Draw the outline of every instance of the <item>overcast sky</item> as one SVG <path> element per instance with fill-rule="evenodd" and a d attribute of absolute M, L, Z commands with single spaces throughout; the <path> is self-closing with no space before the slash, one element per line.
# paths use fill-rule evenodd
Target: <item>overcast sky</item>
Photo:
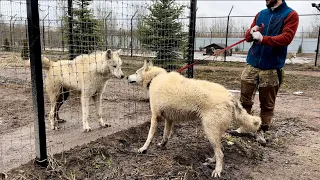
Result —
<path fill-rule="evenodd" d="M 198 0 L 199 13 L 197 14 L 200 16 L 221 16 L 228 15 L 229 12 L 233 4 L 234 6 L 231 15 L 255 15 L 258 11 L 263 9 L 266 8 L 265 3 L 266 5 L 265 0 L 245 1 L 232 1 L 226 0 L 222 1 L 212 0 Z M 315 8 L 311 6 L 311 3 L 320 3 L 320 1 L 316 1 L 306 0 L 302 1 L 292 0 L 288 0 L 285 2 L 289 5 L 288 6 L 292 8 L 298 12 L 298 14 L 307 14 L 316 13 Z"/>
<path fill-rule="evenodd" d="M 214 16 L 227 16 L 232 6 L 234 6 L 231 15 L 239 15 L 243 16 L 250 15 L 254 16 L 259 11 L 266 8 L 265 4 L 265 0 L 258 0 L 254 1 L 250 0 L 244 1 L 234 1 L 226 0 L 222 1 L 216 0 L 198 0 L 197 3 L 198 8 L 197 15 L 198 17 L 203 16 L 207 17 Z M 103 10 L 109 11 L 110 8 L 105 5 L 105 3 L 113 6 L 114 12 L 118 10 L 118 17 L 125 17 L 130 18 L 134 11 L 129 4 L 138 4 L 142 5 L 151 2 L 146 0 L 142 1 L 120 0 L 94 0 L 94 7 L 101 6 Z M 0 15 L 6 15 L 8 16 L 17 14 L 16 18 L 17 17 L 26 18 L 26 6 L 25 4 L 26 0 L 12 0 L 11 2 L 7 0 L 0 0 Z M 286 3 L 300 14 L 313 14 L 317 13 L 320 14 L 315 8 L 311 6 L 311 3 L 320 3 L 320 0 L 306 0 L 302 1 L 294 0 L 287 0 Z M 56 19 L 57 14 L 59 14 L 59 8 L 57 8 L 57 2 L 62 0 L 39 0 L 40 5 L 40 20 L 49 12 L 47 19 Z M 300 23 L 299 27 L 306 27 L 313 23 L 315 19 L 314 17 L 300 17 Z M 250 24 L 253 19 L 251 18 L 238 18 L 242 22 L 246 24 Z M 178 0 L 177 3 L 186 5 L 190 5 L 190 0 Z M 186 16 L 189 15 L 189 11 L 190 10 L 186 9 Z M 51 6 L 48 8 L 45 6 Z"/>
<path fill-rule="evenodd" d="M 198 8 L 197 16 L 227 16 L 230 11 L 231 7 L 234 6 L 232 10 L 231 15 L 238 16 L 252 15 L 253 16 L 261 10 L 266 8 L 265 0 L 252 1 L 246 0 L 248 1 L 232 1 L 226 0 L 222 1 L 214 0 L 198 0 L 197 4 Z M 311 6 L 311 3 L 320 3 L 320 1 L 314 1 L 306 0 L 302 1 L 292 0 L 286 0 L 287 5 L 297 11 L 298 14 L 316 14 L 316 13 L 320 14 L 320 12 L 315 8 Z M 305 27 L 309 25 L 315 19 L 308 17 L 300 17 L 300 27 Z M 241 18 L 241 20 L 246 23 L 251 23 L 252 18 Z"/>

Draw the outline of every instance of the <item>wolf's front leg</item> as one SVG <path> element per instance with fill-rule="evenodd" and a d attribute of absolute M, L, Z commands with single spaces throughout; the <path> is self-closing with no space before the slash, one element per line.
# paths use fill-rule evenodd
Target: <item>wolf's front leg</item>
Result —
<path fill-rule="evenodd" d="M 89 110 L 89 102 L 90 98 L 87 96 L 82 94 L 81 97 L 82 114 L 82 116 L 83 128 L 84 132 L 88 132 L 92 130 L 91 129 L 88 122 Z"/>

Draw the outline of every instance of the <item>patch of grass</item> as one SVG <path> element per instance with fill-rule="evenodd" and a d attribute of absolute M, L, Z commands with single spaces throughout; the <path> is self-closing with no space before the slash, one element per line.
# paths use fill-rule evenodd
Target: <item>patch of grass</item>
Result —
<path fill-rule="evenodd" d="M 11 54 L 13 55 L 8 55 L 8 56 L 2 59 L 0 59 L 1 60 L 0 62 L 0 66 L 5 67 L 25 67 L 25 65 L 26 61 L 21 58 L 20 56 L 16 56 L 16 54 Z"/>
<path fill-rule="evenodd" d="M 318 64 L 318 66 L 314 66 L 313 62 L 312 64 L 286 64 L 283 69 L 286 71 L 320 71 L 320 68 Z"/>
<path fill-rule="evenodd" d="M 242 62 L 231 62 L 217 61 L 211 62 L 213 61 L 205 61 L 208 63 L 200 63 L 205 66 L 218 67 L 241 67 L 241 68 L 245 66 L 246 63 Z"/>
<path fill-rule="evenodd" d="M 229 89 L 240 89 L 241 71 L 235 71 L 229 70 L 231 71 L 221 70 L 214 70 L 206 69 L 200 70 L 195 71 L 195 78 L 200 79 L 206 80 L 214 82 L 221 84 L 225 86 Z M 320 91 L 320 78 L 318 77 L 299 75 L 295 75 L 287 74 L 284 76 L 284 80 L 282 85 L 280 89 L 280 92 L 284 92 L 305 91 Z"/>
<path fill-rule="evenodd" d="M 240 80 L 241 72 L 235 71 L 214 70 L 213 70 L 206 69 L 202 70 L 197 70 L 194 75 L 195 78 L 200 79 L 206 80 L 224 85 L 225 86 L 229 89 L 240 89 Z"/>
<path fill-rule="evenodd" d="M 320 88 L 319 83 L 320 85 L 320 78 L 318 77 L 307 76 L 301 75 L 285 75 L 284 77 L 284 81 L 282 85 L 281 89 L 285 91 L 310 91 L 310 90 L 319 92 Z"/>

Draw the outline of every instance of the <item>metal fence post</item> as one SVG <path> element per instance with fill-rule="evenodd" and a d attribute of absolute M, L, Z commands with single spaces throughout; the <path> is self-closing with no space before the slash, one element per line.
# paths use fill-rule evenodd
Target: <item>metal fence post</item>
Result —
<path fill-rule="evenodd" d="M 62 52 L 64 52 L 64 30 L 66 30 L 62 27 L 64 27 L 63 20 L 61 20 L 61 40 Z"/>
<path fill-rule="evenodd" d="M 25 24 L 26 34 L 26 40 L 28 40 L 28 25 L 27 20 L 25 20 Z"/>
<path fill-rule="evenodd" d="M 227 19 L 227 23 L 226 36 L 226 43 L 225 47 L 229 46 L 228 45 L 227 41 L 228 43 L 228 37 L 229 23 L 230 15 L 233 8 L 233 5 L 228 15 Z M 226 61 L 226 59 L 227 51 L 224 51 L 224 61 Z"/>
<path fill-rule="evenodd" d="M 27 14 L 28 24 L 29 44 L 30 64 L 32 87 L 33 104 L 34 112 L 34 123 L 35 141 L 36 159 L 36 163 L 42 166 L 46 166 L 48 161 L 47 160 L 46 135 L 45 123 L 44 102 L 43 84 L 42 75 L 41 48 L 40 35 L 39 17 L 38 4 L 38 0 L 26 0 L 27 4 Z"/>
<path fill-rule="evenodd" d="M 131 20 L 131 31 L 130 29 L 131 33 L 131 40 L 130 44 L 131 50 L 131 57 L 133 57 L 133 19 L 138 11 L 137 9 L 136 11 L 132 17 Z"/>
<path fill-rule="evenodd" d="M 319 53 L 319 49 L 320 37 L 320 25 L 319 27 L 318 39 L 317 44 L 316 55 L 315 62 L 315 66 L 317 66 L 317 62 Z"/>
<path fill-rule="evenodd" d="M 11 36 L 13 43 L 12 45 L 13 49 L 12 49 L 14 52 L 16 44 L 15 43 L 15 35 L 14 37 L 15 29 L 15 23 L 17 19 L 15 17 L 15 19 L 12 26 L 12 34 L 11 32 L 12 38 Z"/>
<path fill-rule="evenodd" d="M 45 50 L 45 27 L 44 22 L 45 18 L 49 15 L 49 13 L 43 18 L 42 23 L 42 34 L 43 46 L 43 50 Z"/>
<path fill-rule="evenodd" d="M 72 0 L 68 0 L 68 16 L 69 32 L 68 36 L 69 44 L 69 59 L 72 60 L 75 56 L 74 52 L 73 37 L 72 31 L 73 29 L 73 17 L 72 4 Z"/>
<path fill-rule="evenodd" d="M 107 30 L 107 18 L 111 15 L 112 11 L 108 13 L 108 14 L 104 19 L 104 27 L 105 33 L 104 31 L 105 35 L 105 50 L 108 50 L 108 46 L 107 33 L 108 33 Z"/>
<path fill-rule="evenodd" d="M 11 16 L 9 29 L 10 31 L 10 44 L 11 42 L 10 46 L 12 47 L 9 47 L 11 52 L 12 49 L 13 51 L 13 46 L 14 46 L 13 42 L 13 38 L 14 26 L 12 23 L 12 19 L 16 17 L 18 15 L 16 14 L 13 16 Z M 12 29 L 13 26 L 13 31 Z"/>
<path fill-rule="evenodd" d="M 188 63 L 189 65 L 193 63 L 194 61 L 194 50 L 195 40 L 196 22 L 196 18 L 197 4 L 197 0 L 190 0 L 191 5 L 190 10 L 189 28 L 189 32 L 188 53 Z M 187 73 L 188 78 L 193 78 L 194 73 L 193 70 L 193 66 L 192 66 L 188 68 Z"/>

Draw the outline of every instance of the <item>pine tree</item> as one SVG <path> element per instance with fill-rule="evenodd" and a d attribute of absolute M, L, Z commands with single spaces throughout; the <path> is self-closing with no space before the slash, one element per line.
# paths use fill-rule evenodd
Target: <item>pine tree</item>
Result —
<path fill-rule="evenodd" d="M 143 19 L 138 25 L 138 40 L 141 42 L 142 46 L 149 50 L 153 51 L 157 53 L 154 64 L 165 64 L 168 62 L 176 60 L 178 57 L 177 51 L 181 51 L 184 42 L 186 37 L 186 34 L 182 32 L 183 23 L 179 22 L 178 23 L 178 19 L 183 12 L 185 6 L 179 5 L 175 3 L 175 0 L 153 0 L 153 3 L 148 9 L 151 13 Z"/>
<path fill-rule="evenodd" d="M 102 41 L 100 36 L 99 33 L 99 24 L 98 20 L 94 19 L 92 11 L 89 8 L 89 6 L 92 1 L 93 0 L 76 0 L 76 2 L 75 2 L 78 7 L 78 9 L 74 9 L 73 13 L 75 17 L 74 32 L 74 37 L 73 35 L 75 49 L 75 53 L 78 54 L 83 54 L 81 53 L 87 54 L 97 49 Z"/>
<path fill-rule="evenodd" d="M 102 37 L 101 30 L 102 24 L 100 20 L 94 19 L 93 13 L 89 6 L 92 0 L 75 0 L 75 5 L 73 9 L 73 40 L 74 52 L 76 55 L 83 54 L 87 54 L 93 51 L 102 49 Z M 63 18 L 65 35 L 64 39 L 67 40 L 68 38 L 68 20 L 67 16 Z"/>
<path fill-rule="evenodd" d="M 4 49 L 4 51 L 10 51 L 10 44 L 8 38 L 5 38 L 3 47 Z"/>

